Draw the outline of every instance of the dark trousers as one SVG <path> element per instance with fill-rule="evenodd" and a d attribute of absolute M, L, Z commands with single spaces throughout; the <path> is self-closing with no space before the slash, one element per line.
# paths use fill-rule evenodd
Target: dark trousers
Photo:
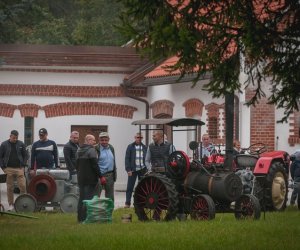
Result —
<path fill-rule="evenodd" d="M 106 173 L 108 174 L 103 174 L 103 176 L 104 176 L 106 180 L 106 184 L 103 186 L 100 185 L 100 194 L 104 189 L 105 193 L 105 197 L 108 198 L 112 199 L 114 202 L 114 173 Z"/>
<path fill-rule="evenodd" d="M 144 175 L 146 171 L 145 170 L 146 168 L 143 169 L 138 171 L 132 172 L 132 175 L 130 176 L 128 176 L 127 186 L 126 193 L 126 199 L 125 204 L 130 206 L 131 204 L 131 199 L 137 176 L 139 181 L 143 175 Z"/>
<path fill-rule="evenodd" d="M 297 194 L 298 196 L 300 192 L 300 190 L 298 190 L 300 186 L 300 177 L 295 177 L 294 180 L 294 182 L 297 182 L 297 184 L 294 184 L 294 188 L 292 193 L 291 195 L 291 199 L 290 203 L 293 204 L 294 204 L 297 198 Z"/>
<path fill-rule="evenodd" d="M 83 222 L 86 218 L 87 214 L 87 210 L 85 205 L 83 204 L 83 200 L 91 200 L 93 197 L 97 192 L 96 188 L 97 184 L 93 184 L 95 185 L 80 185 L 79 188 L 79 196 L 77 216 L 78 222 Z"/>

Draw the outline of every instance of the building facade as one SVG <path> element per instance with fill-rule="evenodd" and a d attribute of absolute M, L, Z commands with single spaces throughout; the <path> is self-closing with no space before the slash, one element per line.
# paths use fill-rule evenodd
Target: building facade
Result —
<path fill-rule="evenodd" d="M 4 59 L 4 63 L 0 68 L 0 119 L 1 125 L 0 142 L 8 139 L 9 133 L 12 129 L 17 129 L 20 133 L 19 138 L 29 145 L 38 139 L 38 130 L 44 126 L 48 131 L 49 137 L 58 144 L 64 144 L 68 141 L 71 130 L 76 130 L 80 131 L 80 141 L 83 142 L 84 137 L 88 132 L 97 136 L 101 131 L 108 131 L 111 138 L 111 144 L 115 147 L 118 172 L 118 178 L 115 189 L 125 189 L 127 178 L 124 165 L 125 151 L 128 144 L 133 141 L 133 137 L 139 128 L 130 124 L 135 120 L 150 118 L 166 118 L 191 117 L 200 119 L 206 123 L 201 129 L 201 134 L 209 133 L 214 143 L 224 145 L 225 139 L 226 122 L 224 105 L 225 100 L 221 98 L 215 99 L 202 89 L 203 84 L 207 83 L 209 76 L 201 80 L 192 88 L 192 79 L 186 78 L 181 82 L 177 83 L 178 75 L 165 72 L 160 65 L 156 66 L 139 56 L 134 48 L 37 45 L 0 45 L 0 58 Z M 249 88 L 242 93 L 235 96 L 235 106 L 234 137 L 240 140 L 243 148 L 253 143 L 260 142 L 267 144 L 269 150 L 280 149 L 291 153 L 300 148 L 299 128 L 300 118 L 300 112 L 293 113 L 288 123 L 282 124 L 275 123 L 283 116 L 283 110 L 278 110 L 272 105 L 267 104 L 267 100 L 262 99 L 256 107 L 248 107 L 244 105 L 253 93 Z M 188 144 L 194 137 L 188 132 L 181 132 L 172 139 L 178 150 L 183 150 L 189 153 Z"/>

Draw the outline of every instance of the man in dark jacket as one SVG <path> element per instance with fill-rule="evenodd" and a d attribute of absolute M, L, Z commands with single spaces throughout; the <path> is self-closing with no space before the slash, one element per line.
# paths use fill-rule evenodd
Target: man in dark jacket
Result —
<path fill-rule="evenodd" d="M 2 143 L 0 147 L 0 166 L 3 170 L 6 175 L 7 193 L 9 208 L 8 210 L 10 211 L 14 210 L 13 203 L 14 205 L 14 197 L 13 193 L 14 185 L 14 178 L 16 177 L 19 189 L 21 194 L 26 193 L 26 181 L 24 173 L 24 167 L 26 166 L 27 156 L 26 147 L 24 143 L 18 139 L 18 131 L 12 130 L 10 134 L 10 138 Z"/>
<path fill-rule="evenodd" d="M 300 151 L 298 151 L 292 155 L 291 156 L 293 159 L 290 170 L 291 176 L 294 182 L 298 184 L 296 185 L 292 193 L 291 198 L 290 204 L 293 205 L 294 205 L 297 198 L 297 195 L 299 195 L 300 191 L 298 187 L 300 186 Z"/>
<path fill-rule="evenodd" d="M 70 141 L 65 144 L 63 149 L 64 157 L 67 169 L 69 170 L 70 176 L 70 180 L 72 179 L 72 175 L 75 175 L 76 173 L 76 166 L 75 168 L 76 162 L 76 153 L 79 147 L 79 132 L 75 131 L 72 131 L 70 137 Z"/>
<path fill-rule="evenodd" d="M 83 200 L 88 200 L 92 199 L 95 194 L 97 194 L 97 186 L 99 179 L 101 176 L 100 170 L 97 163 L 97 157 L 98 159 L 97 153 L 93 145 L 95 144 L 95 137 L 92 135 L 86 135 L 84 145 L 80 146 L 76 154 L 76 167 L 78 180 L 79 192 L 78 212 L 77 216 L 78 222 L 83 222 L 86 218 L 86 208 L 83 204 Z M 101 183 L 105 183 L 105 179 L 101 178 Z"/>
<path fill-rule="evenodd" d="M 134 142 L 128 145 L 126 152 L 125 159 L 125 169 L 128 175 L 126 194 L 125 208 L 129 208 L 131 204 L 131 200 L 133 189 L 137 178 L 137 176 L 139 180 L 146 172 L 147 170 L 145 163 L 145 158 L 147 150 L 147 148 L 142 142 L 143 137 L 141 133 L 136 133 Z"/>

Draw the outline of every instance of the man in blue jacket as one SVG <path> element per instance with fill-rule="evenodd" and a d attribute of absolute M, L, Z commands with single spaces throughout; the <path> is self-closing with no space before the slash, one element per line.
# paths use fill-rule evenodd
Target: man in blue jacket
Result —
<path fill-rule="evenodd" d="M 133 190 L 137 177 L 139 179 L 145 174 L 147 169 L 145 163 L 145 158 L 147 150 L 147 148 L 142 142 L 143 137 L 141 133 L 136 133 L 134 142 L 128 145 L 126 152 L 125 159 L 125 169 L 128 175 L 127 187 L 126 194 L 125 208 L 129 208 L 131 204 L 131 199 Z"/>
<path fill-rule="evenodd" d="M 16 177 L 19 189 L 21 194 L 26 193 L 26 180 L 24 174 L 24 168 L 26 165 L 27 158 L 27 154 L 25 145 L 22 141 L 18 140 L 18 130 L 12 130 L 9 139 L 3 142 L 0 147 L 0 166 L 3 170 L 6 175 L 7 175 L 6 179 L 7 187 L 7 196 L 9 207 L 9 211 L 14 210 L 13 203 L 14 205 L 14 198 L 13 194 L 14 184 L 14 178 Z"/>

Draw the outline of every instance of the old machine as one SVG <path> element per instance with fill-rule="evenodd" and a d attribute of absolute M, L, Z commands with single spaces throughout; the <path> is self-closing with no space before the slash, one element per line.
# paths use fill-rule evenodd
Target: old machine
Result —
<path fill-rule="evenodd" d="M 190 158 L 184 151 L 174 151 L 169 157 L 163 174 L 151 172 L 146 174 L 138 183 L 134 192 L 134 208 L 139 220 L 145 221 L 152 220 L 162 220 L 166 221 L 189 216 L 194 220 L 214 220 L 216 212 L 233 213 L 237 219 L 260 219 L 261 207 L 265 210 L 282 210 L 286 207 L 287 195 L 287 175 L 289 162 L 287 153 L 282 151 L 270 152 L 263 152 L 266 147 L 259 145 L 253 145 L 247 149 L 247 154 L 242 154 L 235 157 L 232 168 L 225 168 L 224 161 L 225 155 L 218 150 L 209 157 L 199 157 L 197 153 L 199 145 L 196 141 L 190 141 L 189 146 L 194 155 Z M 172 138 L 175 131 L 192 131 L 196 139 L 201 127 L 204 123 L 200 120 L 188 118 L 180 119 L 151 119 L 135 121 L 132 125 L 138 125 L 140 130 L 148 132 L 150 126 L 156 126 L 163 130 L 169 125 L 172 130 Z"/>
<path fill-rule="evenodd" d="M 14 205 L 17 212 L 32 212 L 39 211 L 48 207 L 55 209 L 60 208 L 61 211 L 65 213 L 72 213 L 77 211 L 78 200 L 78 196 L 79 192 L 77 182 L 77 176 L 73 174 L 70 181 L 69 171 L 66 169 L 37 169 L 36 174 L 29 182 L 27 189 L 28 193 L 18 196 L 16 200 Z"/>

